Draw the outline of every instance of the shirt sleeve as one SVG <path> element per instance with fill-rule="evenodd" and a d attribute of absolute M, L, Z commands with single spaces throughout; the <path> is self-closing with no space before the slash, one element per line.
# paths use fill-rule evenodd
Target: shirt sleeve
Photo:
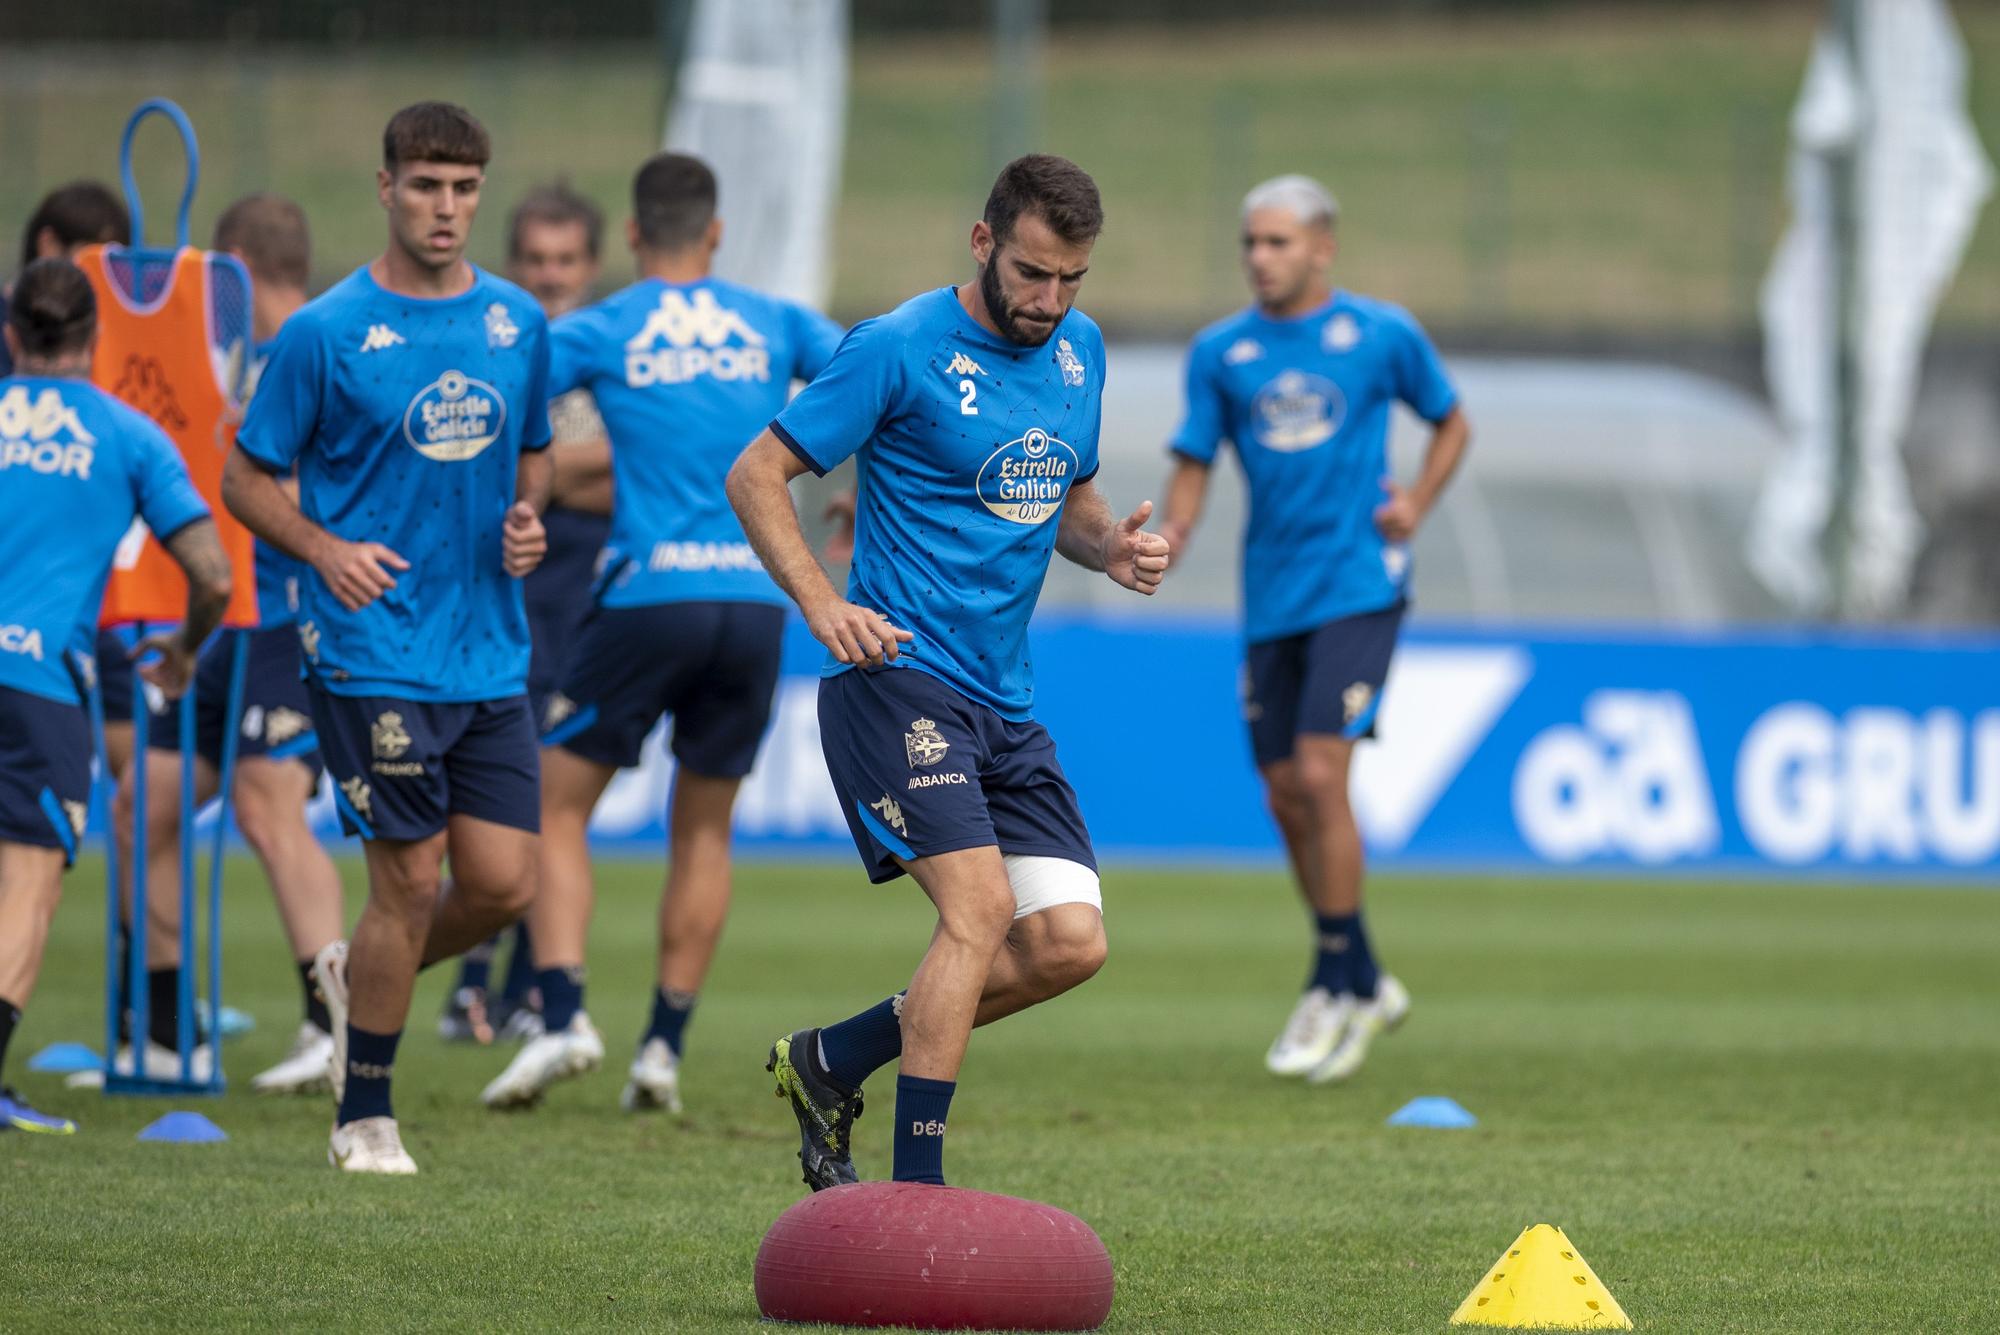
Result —
<path fill-rule="evenodd" d="M 551 398 L 557 398 L 573 390 L 587 386 L 595 377 L 592 354 L 601 341 L 602 321 L 595 309 L 564 315 L 549 325 L 549 366 L 547 392 Z"/>
<path fill-rule="evenodd" d="M 1226 430 L 1225 401 L 1220 380 L 1220 368 L 1206 344 L 1198 341 L 1190 348 L 1185 375 L 1185 407 L 1183 419 L 1168 444 L 1169 451 L 1204 464 L 1213 463 Z"/>
<path fill-rule="evenodd" d="M 824 369 L 773 421 L 770 429 L 820 477 L 862 448 L 890 414 L 902 383 L 903 338 L 877 321 L 866 321 L 848 333 Z"/>
<path fill-rule="evenodd" d="M 135 509 L 157 538 L 164 542 L 195 521 L 210 517 L 210 510 L 197 491 L 181 457 L 173 443 L 154 423 L 134 415 L 131 464 Z"/>
<path fill-rule="evenodd" d="M 809 381 L 815 378 L 825 370 L 842 341 L 844 332 L 836 322 L 814 310 L 795 303 L 787 303 L 786 316 L 793 345 L 796 350 L 795 373 L 797 378 Z"/>
<path fill-rule="evenodd" d="M 527 384 L 521 442 L 522 452 L 533 452 L 547 449 L 552 439 L 550 403 L 552 337 L 548 323 L 538 313 L 533 346 L 529 349 L 530 369 Z"/>
<path fill-rule="evenodd" d="M 312 320 L 293 317 L 280 330 L 237 435 L 237 443 L 248 456 L 272 472 L 288 473 L 312 440 L 317 428 L 329 365 L 325 340 Z"/>
<path fill-rule="evenodd" d="M 1428 422 L 1436 423 L 1443 420 L 1457 405 L 1458 393 L 1431 341 L 1414 319 L 1404 314 L 1399 322 L 1401 336 L 1396 362 L 1397 396 Z"/>

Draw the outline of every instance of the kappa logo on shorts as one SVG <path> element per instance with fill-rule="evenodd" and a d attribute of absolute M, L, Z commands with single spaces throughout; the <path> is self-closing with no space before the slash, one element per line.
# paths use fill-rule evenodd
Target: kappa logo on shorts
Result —
<path fill-rule="evenodd" d="M 904 817 L 899 804 L 893 799 L 885 794 L 881 799 L 869 804 L 870 809 L 876 812 L 885 824 L 906 837 L 908 833 Z"/>
<path fill-rule="evenodd" d="M 941 762 L 949 749 L 950 744 L 937 729 L 936 723 L 932 720 L 920 717 L 912 722 L 905 736 L 908 761 L 911 768 L 934 766 Z"/>
<path fill-rule="evenodd" d="M 354 811 L 365 820 L 372 820 L 372 793 L 369 784 L 358 776 L 340 782 L 340 791 Z"/>
<path fill-rule="evenodd" d="M 1374 696 L 1374 688 L 1366 682 L 1355 682 L 1345 689 L 1342 695 L 1344 722 L 1351 724 L 1360 718 L 1367 709 Z"/>
<path fill-rule="evenodd" d="M 268 746 L 276 746 L 311 730 L 311 720 L 301 712 L 283 706 L 267 711 L 264 717 L 264 740 Z"/>
<path fill-rule="evenodd" d="M 88 817 L 88 803 L 64 799 L 60 804 L 75 834 L 81 836 L 84 832 Z"/>
<path fill-rule="evenodd" d="M 308 659 L 314 662 L 318 662 L 321 631 L 308 619 L 299 624 L 299 634 L 302 650 Z"/>
<path fill-rule="evenodd" d="M 556 692 L 550 696 L 545 707 L 542 725 L 544 732 L 552 731 L 575 714 L 578 708 L 577 703 L 561 692 Z"/>

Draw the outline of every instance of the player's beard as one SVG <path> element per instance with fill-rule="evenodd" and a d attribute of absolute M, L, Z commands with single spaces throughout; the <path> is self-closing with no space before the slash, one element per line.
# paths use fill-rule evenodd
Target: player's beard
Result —
<path fill-rule="evenodd" d="M 999 250 L 997 246 L 986 263 L 980 267 L 979 280 L 982 298 L 989 314 L 1003 336 L 1016 344 L 1035 348 L 1046 343 L 1057 325 L 1052 323 L 1044 332 L 1034 332 L 1020 322 L 1016 308 L 1006 298 L 997 269 Z"/>

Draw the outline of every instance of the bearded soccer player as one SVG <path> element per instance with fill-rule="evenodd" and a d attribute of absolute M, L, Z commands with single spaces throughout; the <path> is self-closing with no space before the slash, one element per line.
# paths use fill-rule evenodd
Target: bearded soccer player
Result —
<path fill-rule="evenodd" d="M 598 557 L 609 535 L 612 490 L 609 447 L 603 421 L 588 390 L 578 389 L 551 399 L 553 481 L 551 503 L 543 518 L 549 546 L 542 562 L 522 583 L 532 648 L 527 687 L 532 715 L 539 724 L 573 654 L 574 645 L 592 601 L 591 588 Z M 513 210 L 509 220 L 508 277 L 530 293 L 551 321 L 588 301 L 599 279 L 603 218 L 596 205 L 562 184 L 532 189 Z M 514 927 L 511 958 L 497 999 L 488 990 L 498 940 L 467 951 L 438 1029 L 447 1041 L 491 1042 L 496 1038 L 529 1039 L 543 1031 L 527 919 Z"/>
<path fill-rule="evenodd" d="M 1098 191 L 1088 174 L 1062 158 L 1033 154 L 1003 169 L 970 236 L 977 277 L 923 294 L 850 332 L 829 365 L 746 450 L 729 477 L 729 494 L 762 561 L 829 651 L 818 698 L 823 745 L 836 792 L 871 881 L 910 874 L 937 908 L 937 928 L 906 990 L 839 1024 L 799 1030 L 775 1042 L 768 1063 L 799 1124 L 805 1182 L 815 1190 L 856 1180 L 850 1137 L 868 1075 L 900 1057 L 893 1134 L 894 1179 L 941 1184 L 947 1114 L 971 1030 L 1058 995 L 1094 975 L 1106 955 L 1100 887 L 1089 836 L 1048 734 L 1035 720 L 1027 625 L 1054 552 L 1142 594 L 1156 591 L 1169 561 L 1166 540 L 1142 531 L 1151 502 L 1119 522 L 1095 484 L 1105 359 L 1098 327 L 1073 305 L 1103 219 Z M 860 492 L 848 596 L 835 590 L 805 542 L 786 484 L 808 470 L 820 474 L 856 455 Z"/>
<path fill-rule="evenodd" d="M 1317 949 L 1302 997 L 1266 1057 L 1269 1071 L 1318 1083 L 1343 1080 L 1359 1069 L 1374 1038 L 1402 1021 L 1411 1003 L 1405 987 L 1378 967 L 1362 916 L 1363 848 L 1349 798 L 1349 769 L 1355 742 L 1371 736 L 1408 596 L 1409 542 L 1440 496 L 1466 450 L 1470 430 L 1452 382 L 1417 321 L 1397 306 L 1331 288 L 1329 272 L 1337 251 L 1335 200 L 1317 181 L 1287 175 L 1256 186 L 1242 206 L 1242 247 L 1255 305 L 1202 331 L 1189 351 L 1185 419 L 1169 445 L 1175 462 L 1161 531 L 1182 551 L 1198 519 L 1214 459 L 1227 440 L 1244 472 L 1250 500 L 1242 553 L 1248 723 L 1252 750 L 1302 896 L 1313 918 Z M 1386 443 L 1391 408 L 1401 401 L 1434 428 L 1419 476 L 1407 490 L 1389 476 Z"/>
<path fill-rule="evenodd" d="M 182 628 L 141 641 L 132 654 L 159 657 L 138 669 L 144 679 L 171 697 L 185 691 L 198 647 L 220 620 L 229 598 L 230 571 L 213 523 L 172 443 L 152 421 L 88 383 L 96 328 L 96 300 L 86 275 L 64 259 L 30 263 L 13 291 L 4 336 L 16 374 L 0 380 L 0 568 L 9 572 L 0 590 L 0 1075 L 8 1045 L 34 988 L 64 869 L 73 861 L 88 809 L 92 750 L 89 725 L 63 651 L 80 631 L 94 627 L 115 552 L 135 515 L 145 522 L 187 575 L 189 593 Z M 69 1119 L 42 1113 L 0 1084 L 0 1129 L 66 1134 L 75 1130 Z"/>
<path fill-rule="evenodd" d="M 344 827 L 364 839 L 370 893 L 352 938 L 322 950 L 314 970 L 335 1027 L 332 1081 L 338 1106 L 328 1159 L 346 1172 L 411 1174 L 417 1167 L 402 1145 L 389 1094 L 393 1065 L 418 967 L 463 952 L 518 917 L 534 891 L 539 803 L 536 738 L 524 691 L 529 647 L 519 581 L 540 559 L 545 542 L 539 514 L 549 491 L 546 319 L 529 295 L 463 258 L 491 151 L 485 129 L 461 107 L 429 101 L 402 109 L 388 123 L 377 191 L 391 234 L 386 250 L 287 321 L 224 471 L 224 501 L 258 536 L 310 567 L 301 587 L 299 629 L 314 721 Z M 300 481 L 296 504 L 277 479 L 296 465 Z M 446 887 L 440 872 L 448 854 L 454 878 Z"/>
<path fill-rule="evenodd" d="M 262 540 L 255 545 L 258 627 L 224 632 L 202 650 L 196 678 L 196 801 L 205 803 L 219 787 L 224 735 L 232 727 L 238 733 L 232 796 L 236 823 L 266 872 L 300 979 L 304 1011 L 291 1049 L 281 1062 L 253 1078 L 251 1087 L 264 1093 L 305 1093 L 325 1087 L 334 1042 L 331 1019 L 311 973 L 316 956 L 343 933 L 343 902 L 339 874 L 305 819 L 321 770 L 295 624 L 301 568 Z M 180 787 L 179 734 L 172 709 L 154 710 L 148 780 L 149 968 L 152 994 L 147 1061 L 172 1074 L 179 966 Z M 304 213 L 294 201 L 261 193 L 237 200 L 217 221 L 212 246 L 243 261 L 253 280 L 252 340 L 246 393 L 253 393 L 282 325 L 306 303 L 311 241 Z M 225 720 L 238 641 L 247 641 L 241 713 Z M 129 850 L 129 787 L 120 791 L 119 824 Z"/>
<path fill-rule="evenodd" d="M 583 963 L 594 894 L 587 836 L 590 812 L 618 769 L 638 764 L 642 743 L 663 714 L 672 715 L 676 769 L 669 817 L 671 861 L 660 909 L 658 969 L 649 1018 L 621 1100 L 626 1110 L 680 1109 L 679 1068 L 689 1019 L 724 926 L 731 894 L 731 812 L 766 728 L 779 673 L 785 598 L 760 566 L 724 493 L 724 479 L 746 442 L 783 408 L 791 385 L 821 372 L 842 337 L 837 324 L 803 307 L 711 276 L 711 261 L 722 237 L 714 173 L 697 158 L 661 152 L 639 168 L 628 234 L 642 278 L 621 292 L 554 325 L 551 390 L 588 389 L 610 428 L 616 501 L 604 575 L 561 691 L 544 717 L 542 881 L 530 913 L 546 1027 L 484 1091 L 490 1107 L 532 1105 L 552 1082 L 596 1068 L 604 1048 L 584 1009 Z"/>

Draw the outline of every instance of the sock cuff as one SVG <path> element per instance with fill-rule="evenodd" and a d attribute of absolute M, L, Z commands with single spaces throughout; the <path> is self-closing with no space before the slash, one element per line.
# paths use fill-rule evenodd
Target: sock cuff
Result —
<path fill-rule="evenodd" d="M 348 1035 L 348 1052 L 350 1063 L 359 1062 L 375 1065 L 392 1065 L 403 1031 L 399 1030 L 389 1034 L 379 1034 L 359 1028 L 350 1022 L 347 1027 Z"/>
<path fill-rule="evenodd" d="M 955 1092 L 956 1082 L 899 1074 L 897 1078 L 897 1091 L 937 1096 L 950 1096 Z"/>

